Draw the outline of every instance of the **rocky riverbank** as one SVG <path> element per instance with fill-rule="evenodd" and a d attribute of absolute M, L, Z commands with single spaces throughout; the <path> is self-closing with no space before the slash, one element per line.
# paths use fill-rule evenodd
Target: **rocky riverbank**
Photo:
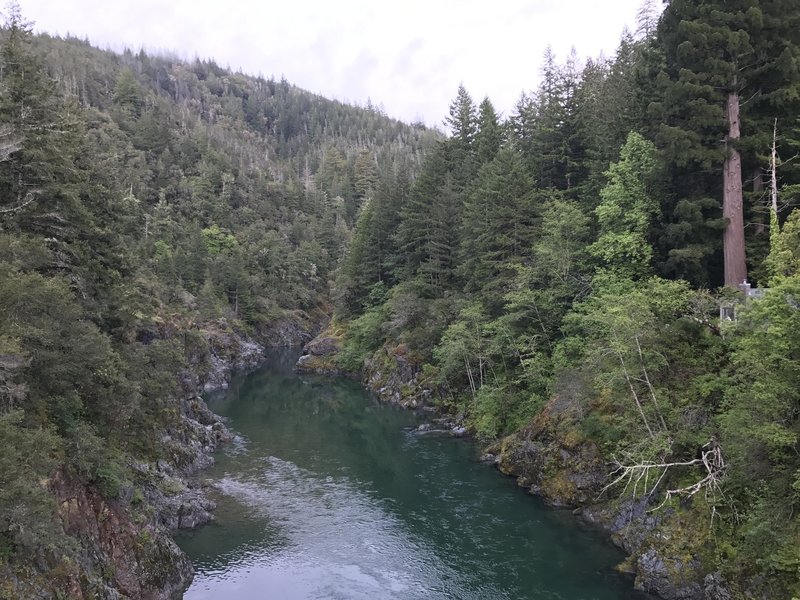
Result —
<path fill-rule="evenodd" d="M 434 393 L 434 389 L 425 382 L 422 376 L 421 365 L 409 354 L 407 346 L 403 345 L 381 348 L 365 361 L 359 373 L 341 368 L 337 362 L 337 357 L 342 349 L 342 334 L 329 326 L 316 337 L 305 345 L 295 367 L 298 372 L 350 377 L 361 380 L 364 385 L 384 402 L 410 408 L 415 408 L 427 406 Z"/>
<path fill-rule="evenodd" d="M 166 451 L 156 462 L 135 464 L 134 469 L 142 475 L 145 500 L 152 507 L 157 523 L 167 531 L 198 527 L 213 519 L 214 502 L 207 497 L 205 484 L 192 476 L 214 463 L 213 454 L 223 444 L 232 440 L 233 436 L 222 419 L 211 411 L 200 394 L 227 388 L 234 374 L 257 367 L 262 362 L 266 346 L 300 345 L 312 338 L 312 331 L 319 328 L 313 319 L 304 316 L 284 319 L 256 333 L 258 340 L 236 329 L 223 319 L 203 324 L 197 328 L 203 338 L 198 353 L 189 356 L 191 367 L 179 375 L 186 395 L 177 401 L 180 417 L 178 424 L 167 429 L 161 441 Z"/>
<path fill-rule="evenodd" d="M 68 598 L 72 600 L 125 599 L 168 600 L 181 597 L 193 578 L 192 564 L 169 536 L 171 530 L 200 525 L 211 520 L 214 503 L 207 499 L 203 487 L 191 478 L 191 474 L 213 462 L 212 452 L 232 437 L 224 423 L 210 411 L 201 397 L 193 396 L 174 400 L 181 416 L 163 434 L 162 442 L 169 452 L 153 462 L 131 461 L 130 475 L 112 495 L 65 469 L 58 469 L 47 485 L 55 500 L 63 529 L 63 537 L 52 551 L 43 551 L 38 560 L 24 571 L 0 572 L 0 597 L 4 600 L 27 598 Z"/>
<path fill-rule="evenodd" d="M 300 345 L 312 338 L 320 320 L 319 316 L 293 315 L 261 330 L 248 335 L 223 318 L 210 322 L 164 322 L 141 330 L 138 341 L 145 344 L 179 335 L 191 337 L 192 343 L 186 343 L 188 368 L 179 374 L 181 394 L 170 401 L 173 416 L 162 431 L 141 433 L 158 437 L 159 455 L 148 461 L 129 459 L 128 474 L 112 493 L 89 483 L 67 469 L 59 469 L 45 485 L 53 495 L 63 528 L 63 537 L 52 551 L 44 550 L 34 563 L 22 569 L 0 569 L 0 600 L 15 600 L 23 598 L 94 600 L 169 600 L 181 597 L 193 578 L 193 569 L 189 560 L 171 539 L 170 531 L 201 526 L 213 519 L 214 502 L 208 499 L 206 485 L 193 476 L 213 463 L 213 453 L 233 437 L 223 420 L 209 409 L 201 394 L 226 387 L 234 373 L 255 367 L 262 362 L 265 346 Z"/>
<path fill-rule="evenodd" d="M 519 485 L 556 507 L 571 508 L 579 515 L 607 531 L 614 542 L 630 556 L 619 568 L 634 575 L 637 589 L 668 600 L 728 600 L 732 597 L 722 577 L 714 568 L 713 534 L 708 509 L 697 502 L 657 511 L 652 510 L 663 500 L 661 496 L 633 497 L 631 489 L 621 497 L 618 490 L 604 490 L 609 481 L 609 468 L 600 449 L 591 441 L 582 436 L 573 415 L 569 414 L 566 404 L 555 396 L 526 428 L 488 447 L 487 451 L 492 461 L 502 473 L 516 478 Z"/>
<path fill-rule="evenodd" d="M 578 515 L 608 532 L 614 542 L 630 555 L 618 568 L 635 575 L 635 588 L 668 600 L 729 600 L 733 597 L 726 582 L 713 566 L 712 532 L 708 512 L 696 503 L 654 512 L 650 511 L 660 498 L 647 499 L 617 496 L 603 490 L 609 480 L 609 469 L 599 448 L 580 434 L 574 415 L 569 414 L 566 403 L 555 397 L 528 426 L 515 434 L 493 444 L 485 450 L 482 460 L 497 467 L 504 474 L 515 477 L 519 485 L 556 507 L 572 509 Z M 444 395 L 423 377 L 422 367 L 402 346 L 381 348 L 365 361 L 361 373 L 345 373 L 357 377 L 383 401 L 410 408 L 425 408 L 435 412 L 435 400 Z M 336 366 L 336 356 L 342 347 L 341 336 L 326 330 L 307 345 L 296 367 L 299 371 L 341 375 Z M 440 430 L 465 434 L 463 415 L 440 415 L 430 427 L 431 432 Z"/>

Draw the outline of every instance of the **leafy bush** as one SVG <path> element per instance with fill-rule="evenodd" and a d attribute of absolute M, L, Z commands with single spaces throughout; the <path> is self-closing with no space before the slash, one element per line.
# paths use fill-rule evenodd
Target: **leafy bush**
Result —
<path fill-rule="evenodd" d="M 365 360 L 383 344 L 382 328 L 386 319 L 387 313 L 386 308 L 382 305 L 368 310 L 362 315 L 350 323 L 344 338 L 344 345 L 336 360 L 338 366 L 347 371 L 357 372 L 362 368 Z"/>
<path fill-rule="evenodd" d="M 470 415 L 469 422 L 479 437 L 486 439 L 493 439 L 517 431 L 528 423 L 542 406 L 542 399 L 526 390 L 515 391 L 501 385 L 487 384 L 480 388 L 470 406 Z"/>

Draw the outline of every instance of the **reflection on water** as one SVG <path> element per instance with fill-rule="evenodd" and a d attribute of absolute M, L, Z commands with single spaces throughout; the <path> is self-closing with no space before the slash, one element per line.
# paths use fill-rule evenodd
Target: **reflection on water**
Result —
<path fill-rule="evenodd" d="M 594 531 L 587 530 L 567 512 L 549 510 L 514 486 L 513 481 L 476 462 L 474 446 L 445 436 L 416 434 L 417 414 L 376 404 L 354 381 L 293 375 L 294 352 L 275 352 L 266 367 L 235 382 L 227 394 L 210 400 L 211 408 L 227 417 L 240 438 L 218 456 L 216 465 L 206 474 L 216 482 L 217 522 L 177 540 L 192 559 L 198 574 L 185 596 L 189 600 L 224 599 L 525 599 L 607 600 L 640 598 L 631 591 L 631 582 L 611 570 L 623 557 Z"/>

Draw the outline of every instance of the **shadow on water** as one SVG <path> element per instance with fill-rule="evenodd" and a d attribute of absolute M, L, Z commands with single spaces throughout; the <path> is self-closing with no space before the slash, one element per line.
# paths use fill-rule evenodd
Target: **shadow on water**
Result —
<path fill-rule="evenodd" d="M 196 565 L 197 577 L 185 597 L 192 600 L 255 598 L 297 599 L 324 598 L 409 598 L 610 600 L 644 598 L 632 591 L 632 582 L 612 569 L 624 557 L 598 532 L 584 526 L 567 512 L 550 510 L 515 486 L 513 481 L 477 462 L 474 444 L 440 435 L 416 433 L 420 415 L 376 403 L 355 381 L 296 374 L 291 371 L 297 352 L 273 352 L 264 368 L 234 381 L 227 393 L 209 399 L 212 409 L 227 417 L 240 439 L 221 453 L 207 476 L 216 482 L 217 523 L 177 539 Z"/>

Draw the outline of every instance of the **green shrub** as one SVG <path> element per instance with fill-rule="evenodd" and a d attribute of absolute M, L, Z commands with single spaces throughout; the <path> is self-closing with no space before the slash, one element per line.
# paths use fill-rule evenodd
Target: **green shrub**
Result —
<path fill-rule="evenodd" d="M 370 309 L 351 323 L 345 335 L 343 350 L 337 355 L 336 364 L 344 370 L 356 372 L 361 369 L 366 358 L 379 348 L 383 343 L 382 327 L 386 319 L 386 310 L 384 306 L 378 306 Z"/>
<path fill-rule="evenodd" d="M 487 384 L 478 390 L 474 400 L 470 406 L 470 423 L 479 437 L 487 439 L 493 439 L 517 431 L 528 423 L 535 415 L 542 406 L 542 398 L 525 390 L 511 390 L 507 386 Z"/>

